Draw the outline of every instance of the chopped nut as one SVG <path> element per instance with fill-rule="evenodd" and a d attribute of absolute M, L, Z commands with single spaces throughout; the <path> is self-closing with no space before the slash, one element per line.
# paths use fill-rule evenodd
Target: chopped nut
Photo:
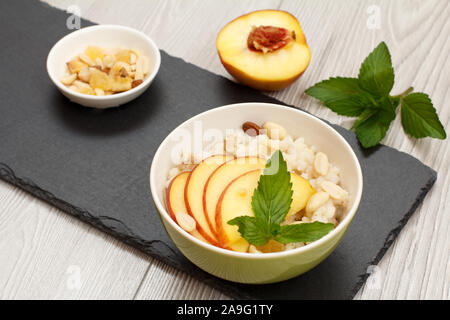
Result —
<path fill-rule="evenodd" d="M 72 73 L 74 74 L 67 75 L 62 78 L 61 81 L 64 85 L 70 85 L 76 80 L 77 76 L 77 74 L 76 73 Z"/>
<path fill-rule="evenodd" d="M 127 77 L 128 75 L 127 71 L 123 66 L 119 71 L 119 75 L 122 77 Z"/>
<path fill-rule="evenodd" d="M 73 83 L 73 85 L 79 88 L 85 88 L 83 89 L 91 88 L 90 85 L 82 81 L 76 80 Z"/>
<path fill-rule="evenodd" d="M 91 71 L 90 73 L 89 67 L 85 66 L 79 71 L 78 76 L 79 79 L 87 83 L 89 82 L 91 75 Z"/>
<path fill-rule="evenodd" d="M 66 63 L 67 66 L 70 73 L 78 73 L 83 67 L 87 66 L 87 64 L 83 62 L 78 58 L 75 58 L 70 61 Z"/>
<path fill-rule="evenodd" d="M 95 61 L 95 65 L 101 67 L 99 68 L 103 69 L 103 63 L 101 59 L 100 58 L 96 58 Z"/>
<path fill-rule="evenodd" d="M 130 55 L 130 64 L 135 64 L 137 60 L 137 58 L 136 54 L 132 53 Z"/>
<path fill-rule="evenodd" d="M 267 121 L 269 122 L 264 123 L 262 127 L 267 130 L 267 136 L 272 139 L 277 140 L 282 140 L 286 137 L 287 133 L 286 129 L 282 126 L 276 123 Z"/>
<path fill-rule="evenodd" d="M 100 96 L 113 94 L 119 92 L 123 92 L 142 84 L 144 78 L 149 69 L 149 62 L 147 58 L 142 56 L 135 50 L 123 49 L 104 49 L 94 46 L 89 46 L 85 51 L 67 63 L 67 67 L 68 73 L 61 78 L 61 82 L 66 85 L 71 89 L 78 92 Z M 137 79 L 136 80 L 137 61 L 140 65 Z"/>
<path fill-rule="evenodd" d="M 150 64 L 149 59 L 145 56 L 141 56 L 144 62 L 143 68 L 143 72 L 144 76 L 148 74 L 149 74 L 150 70 Z"/>
<path fill-rule="evenodd" d="M 108 55 L 104 57 L 103 62 L 103 66 L 106 68 L 112 68 L 116 61 L 115 57 L 111 55 Z"/>
<path fill-rule="evenodd" d="M 84 53 L 83 53 L 79 55 L 80 60 L 84 62 L 90 66 L 93 66 L 94 64 L 94 63 L 90 58 L 89 56 Z"/>
<path fill-rule="evenodd" d="M 132 83 L 132 88 L 134 88 L 141 84 L 142 82 L 143 84 L 143 80 L 134 80 Z"/>
<path fill-rule="evenodd" d="M 144 74 L 145 62 L 143 56 L 139 56 L 136 63 L 135 80 L 143 80 L 144 78 Z"/>
<path fill-rule="evenodd" d="M 259 131 L 262 129 L 256 124 L 252 122 L 248 121 L 242 125 L 242 127 L 243 131 L 247 134 L 251 136 L 255 136 L 259 135 Z"/>
<path fill-rule="evenodd" d="M 122 71 L 123 68 L 127 73 L 131 72 L 130 65 L 126 63 L 121 61 L 117 61 L 113 66 L 111 69 L 111 74 L 114 75 L 121 75 Z"/>
<path fill-rule="evenodd" d="M 248 249 L 248 252 L 251 253 L 261 254 L 262 252 L 257 249 L 254 245 L 250 245 Z"/>
<path fill-rule="evenodd" d="M 99 96 L 104 96 L 105 94 L 104 90 L 103 90 L 99 88 L 95 88 L 94 90 L 96 95 Z"/>
<path fill-rule="evenodd" d="M 73 83 L 74 88 L 75 86 L 75 91 L 77 91 L 77 92 L 91 95 L 95 95 L 95 91 L 92 89 L 90 85 L 84 82 L 77 80 L 76 79 Z"/>
<path fill-rule="evenodd" d="M 136 49 L 132 49 L 131 52 L 132 53 L 136 56 L 136 59 L 142 55 L 140 51 Z"/>

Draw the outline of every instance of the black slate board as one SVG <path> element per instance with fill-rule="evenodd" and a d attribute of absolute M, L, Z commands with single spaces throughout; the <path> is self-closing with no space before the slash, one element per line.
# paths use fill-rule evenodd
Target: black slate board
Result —
<path fill-rule="evenodd" d="M 258 286 L 237 284 L 215 278 L 197 268 L 181 255 L 166 234 L 157 214 L 149 193 L 148 174 L 152 156 L 165 136 L 181 122 L 211 107 L 240 102 L 253 101 L 280 103 L 276 100 L 223 78 L 162 52 L 162 65 L 156 80 L 145 94 L 133 102 L 120 108 L 102 111 L 81 107 L 71 103 L 59 93 L 47 76 L 45 66 L 48 51 L 57 40 L 69 32 L 66 27 L 67 13 L 35 1 L 0 1 L 0 40 L 3 60 L 0 84 L 0 177 L 63 210 L 147 253 L 210 284 L 235 298 L 273 299 L 351 299 L 367 278 L 366 268 L 379 261 L 436 180 L 436 173 L 412 157 L 383 145 L 367 153 L 360 148 L 353 133 L 338 126 L 334 126 L 352 145 L 361 163 L 364 176 L 364 191 L 359 211 L 343 241 L 327 260 L 311 271 L 297 278 L 276 284 Z M 93 24 L 83 20 L 82 26 Z"/>

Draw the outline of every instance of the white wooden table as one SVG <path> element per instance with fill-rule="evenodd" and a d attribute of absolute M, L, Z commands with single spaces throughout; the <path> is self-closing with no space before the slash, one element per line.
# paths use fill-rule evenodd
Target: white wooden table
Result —
<path fill-rule="evenodd" d="M 232 0 L 203 1 L 199 0 L 147 1 L 97 0 L 46 0 L 50 4 L 65 10 L 71 5 L 78 5 L 83 17 L 98 23 L 110 23 L 126 25 L 141 30 L 153 38 L 161 49 L 211 71 L 229 77 L 220 63 L 215 48 L 215 37 L 222 26 L 239 15 L 256 9 L 275 8 L 289 11 L 300 20 L 312 51 L 312 63 L 301 79 L 285 90 L 272 95 L 285 102 L 303 108 L 316 115 L 349 128 L 352 122 L 336 115 L 303 94 L 305 89 L 318 81 L 333 75 L 355 76 L 364 57 L 382 40 L 386 41 L 392 53 L 396 77 L 394 92 L 400 92 L 412 85 L 418 90 L 429 93 L 439 113 L 440 118 L 450 134 L 450 99 L 450 0 L 347 1 L 341 0 L 256 0 L 252 1 Z M 0 182 L 0 299 L 78 299 L 216 299 L 228 297 L 202 283 L 135 250 L 4 182 Z M 450 150 L 448 141 L 425 139 L 419 141 L 406 137 L 397 118 L 383 143 L 411 154 L 438 171 L 438 181 L 356 297 L 364 299 L 450 299 L 450 252 L 449 183 Z"/>

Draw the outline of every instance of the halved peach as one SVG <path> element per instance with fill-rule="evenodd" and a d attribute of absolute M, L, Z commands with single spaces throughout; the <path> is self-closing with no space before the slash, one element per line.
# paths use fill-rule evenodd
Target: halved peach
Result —
<path fill-rule="evenodd" d="M 222 63 L 229 73 L 240 82 L 251 87 L 262 90 L 280 90 L 286 87 L 296 80 L 305 70 L 310 62 L 311 54 L 301 27 L 297 19 L 288 12 L 277 10 L 260 10 L 244 15 L 228 23 L 220 32 L 216 40 L 216 46 Z"/>
<path fill-rule="evenodd" d="M 169 213 L 173 220 L 178 223 L 175 215 L 181 212 L 187 214 L 187 210 L 185 205 L 184 196 L 184 191 L 187 180 L 190 172 L 183 172 L 173 178 L 168 187 L 166 193 L 166 206 Z M 190 232 L 193 236 L 205 242 L 209 243 L 197 230 Z"/>
<path fill-rule="evenodd" d="M 225 162 L 231 159 L 231 157 L 221 155 L 217 155 L 205 159 L 192 170 L 187 180 L 183 193 L 187 211 L 197 222 L 197 229 L 209 242 L 213 243 L 217 242 L 215 231 L 207 219 L 203 209 L 203 191 L 206 183 L 209 177 L 214 170 Z"/>

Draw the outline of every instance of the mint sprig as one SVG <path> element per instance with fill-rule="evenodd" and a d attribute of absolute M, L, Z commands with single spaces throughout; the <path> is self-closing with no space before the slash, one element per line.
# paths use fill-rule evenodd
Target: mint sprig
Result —
<path fill-rule="evenodd" d="M 257 246 L 262 246 L 272 239 L 284 244 L 294 242 L 309 242 L 314 241 L 322 237 L 334 228 L 334 224 L 317 222 L 281 226 L 291 206 L 293 193 L 290 178 L 290 174 L 287 168 L 287 164 L 280 151 L 276 151 L 268 161 L 252 197 L 252 209 L 255 216 L 240 216 L 228 221 L 228 224 L 238 226 L 238 230 L 242 236 L 250 243 Z"/>
<path fill-rule="evenodd" d="M 362 64 L 357 78 L 334 77 L 320 82 L 307 89 L 305 93 L 321 101 L 330 109 L 340 115 L 358 118 L 352 127 L 363 147 L 367 148 L 377 145 L 385 136 L 392 122 L 396 116 L 396 109 L 401 104 L 401 116 L 403 129 L 406 133 L 415 138 L 431 137 L 441 139 L 446 139 L 446 132 L 429 97 L 424 93 L 411 93 L 414 88 L 410 88 L 400 95 L 392 96 L 390 94 L 394 84 L 395 77 L 389 50 L 385 42 L 381 42 L 367 57 Z"/>

